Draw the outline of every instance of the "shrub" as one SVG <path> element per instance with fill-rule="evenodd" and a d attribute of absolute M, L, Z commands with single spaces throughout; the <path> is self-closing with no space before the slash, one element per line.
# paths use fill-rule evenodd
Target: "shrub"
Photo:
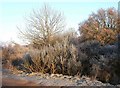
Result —
<path fill-rule="evenodd" d="M 13 46 L 13 43 L 11 43 L 7 45 L 2 48 L 2 66 L 6 68 L 10 68 L 10 69 L 14 67 L 12 66 L 16 66 L 20 65 L 22 60 L 21 61 L 23 54 L 28 50 L 24 47 L 19 45 L 20 44 L 14 44 Z"/>
<path fill-rule="evenodd" d="M 112 84 L 118 84 L 120 81 L 120 74 L 119 76 L 120 71 L 119 67 L 120 63 L 119 64 L 120 59 L 118 57 L 119 53 L 118 48 L 118 44 L 117 42 L 112 44 L 108 44 L 103 46 L 102 44 L 97 41 L 93 40 L 89 40 L 89 41 L 80 42 L 77 46 L 78 47 L 79 58 L 82 65 L 81 68 L 82 71 L 81 72 L 82 75 L 86 75 L 91 77 L 92 78 L 99 80 L 103 82 L 110 82 Z M 83 58 L 80 57 L 83 56 Z"/>
<path fill-rule="evenodd" d="M 78 60 L 78 53 L 76 47 L 72 44 L 69 43 L 69 37 L 65 37 L 62 42 L 56 42 L 56 44 L 52 45 L 47 45 L 49 46 L 44 45 L 41 49 L 30 50 L 29 52 L 34 63 L 33 65 L 26 64 L 23 66 L 27 68 L 31 71 L 46 73 L 56 73 L 70 75 L 77 75 L 75 74 L 80 73 L 81 66 L 81 62 L 79 61 Z"/>

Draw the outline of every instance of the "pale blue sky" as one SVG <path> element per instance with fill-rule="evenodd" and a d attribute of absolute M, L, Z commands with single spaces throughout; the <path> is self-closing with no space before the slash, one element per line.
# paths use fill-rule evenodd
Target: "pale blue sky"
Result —
<path fill-rule="evenodd" d="M 0 5 L 0 37 L 0 41 L 8 41 L 13 40 L 17 42 L 22 42 L 17 38 L 18 36 L 18 32 L 19 32 L 16 26 L 20 27 L 20 28 L 24 29 L 25 25 L 25 17 L 29 17 L 32 12 L 33 9 L 36 10 L 40 9 L 43 5 L 46 2 L 32 2 L 25 2 L 23 1 L 19 2 L 11 1 L 13 2 L 9 2 L 5 1 L 7 2 L 1 2 Z M 67 27 L 68 28 L 72 27 L 76 29 L 77 31 L 78 27 L 78 24 L 84 20 L 88 18 L 88 17 L 92 12 L 96 12 L 97 10 L 101 8 L 105 9 L 111 7 L 115 7 L 117 10 L 118 6 L 118 1 L 120 0 L 115 0 L 117 1 L 107 2 L 77 2 L 71 1 L 73 2 L 63 2 L 65 1 L 59 2 L 47 2 L 52 8 L 61 12 L 64 13 L 65 19 L 66 19 Z"/>

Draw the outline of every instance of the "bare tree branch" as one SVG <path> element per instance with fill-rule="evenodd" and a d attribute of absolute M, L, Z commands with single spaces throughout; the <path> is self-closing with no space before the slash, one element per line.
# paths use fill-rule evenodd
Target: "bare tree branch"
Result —
<path fill-rule="evenodd" d="M 51 38 L 55 36 L 57 34 L 61 33 L 63 30 L 65 26 L 64 22 L 64 18 L 61 13 L 51 9 L 48 5 L 43 5 L 45 6 L 41 9 L 37 11 L 34 11 L 33 9 L 33 13 L 28 20 L 28 26 L 27 24 L 25 32 L 21 31 L 20 31 L 23 37 L 24 38 L 28 40 L 29 41 L 31 42 L 29 43 L 34 43 L 38 44 L 38 45 L 43 43 L 44 44 L 50 44 L 51 40 Z"/>

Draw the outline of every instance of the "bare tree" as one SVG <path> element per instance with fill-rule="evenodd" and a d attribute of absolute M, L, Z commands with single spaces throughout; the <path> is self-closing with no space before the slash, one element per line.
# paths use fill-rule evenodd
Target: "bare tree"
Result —
<path fill-rule="evenodd" d="M 33 12 L 33 13 L 28 20 L 28 26 L 27 24 L 26 29 L 23 33 L 23 31 L 21 31 L 21 36 L 22 34 L 23 39 L 27 39 L 30 43 L 37 45 L 50 44 L 50 43 L 52 40 L 53 38 L 54 40 L 55 35 L 57 35 L 62 32 L 65 26 L 65 23 L 63 15 L 59 12 L 52 9 L 47 5 L 45 4 L 40 10 L 34 11 Z"/>

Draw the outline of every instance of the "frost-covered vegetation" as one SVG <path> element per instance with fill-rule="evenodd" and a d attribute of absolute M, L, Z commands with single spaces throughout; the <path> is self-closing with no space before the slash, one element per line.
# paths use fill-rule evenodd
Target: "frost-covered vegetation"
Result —
<path fill-rule="evenodd" d="M 101 9 L 96 13 L 91 14 L 89 18 L 84 22 L 79 25 L 80 36 L 77 36 L 74 31 L 62 32 L 61 32 L 65 25 L 61 25 L 62 20 L 62 16 L 59 12 L 58 14 L 54 13 L 54 15 L 48 10 L 47 6 L 44 6 L 46 7 L 42 9 L 43 13 L 41 17 L 39 13 L 35 12 L 34 11 L 35 18 L 32 16 L 30 22 L 33 22 L 29 24 L 31 28 L 26 30 L 26 32 L 21 32 L 23 38 L 27 39 L 30 43 L 29 45 L 23 46 L 16 44 L 12 47 L 11 45 L 2 47 L 2 61 L 3 67 L 13 69 L 22 70 L 26 72 L 36 72 L 54 74 L 60 74 L 73 76 L 77 75 L 80 77 L 84 75 L 89 77 L 93 80 L 95 79 L 99 80 L 103 82 L 108 82 L 112 84 L 119 84 L 120 82 L 120 55 L 119 57 L 120 51 L 120 41 L 119 34 L 120 32 L 119 27 L 119 23 L 118 14 L 116 9 L 112 8 L 106 9 L 108 10 Z"/>

